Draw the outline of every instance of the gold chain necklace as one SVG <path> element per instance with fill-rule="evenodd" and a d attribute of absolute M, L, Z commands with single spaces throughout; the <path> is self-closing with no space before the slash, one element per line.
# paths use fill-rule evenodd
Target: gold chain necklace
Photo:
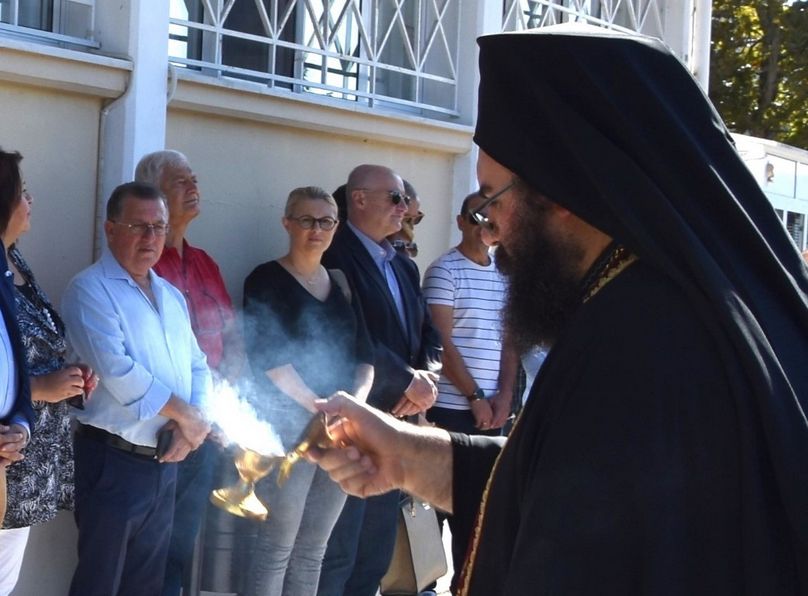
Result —
<path fill-rule="evenodd" d="M 616 277 L 631 264 L 638 260 L 637 256 L 630 252 L 624 246 L 613 243 L 598 259 L 587 274 L 582 285 L 582 302 L 587 302 L 605 286 Z"/>

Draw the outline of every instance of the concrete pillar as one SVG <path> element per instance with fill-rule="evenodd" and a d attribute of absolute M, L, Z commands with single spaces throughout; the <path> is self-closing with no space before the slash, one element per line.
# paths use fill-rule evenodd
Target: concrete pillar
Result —
<path fill-rule="evenodd" d="M 169 3 L 164 1 L 144 0 L 117 0 L 96 3 L 95 35 L 105 53 L 121 56 L 131 61 L 133 68 L 126 92 L 119 98 L 102 107 L 100 118 L 97 202 L 98 206 L 95 251 L 96 256 L 104 244 L 102 226 L 106 201 L 113 189 L 123 182 L 132 180 L 137 162 L 143 154 L 164 148 L 166 128 L 167 69 L 169 14 Z"/>
<path fill-rule="evenodd" d="M 708 91 L 712 16 L 711 0 L 694 0 L 693 27 L 692 32 L 691 71 L 699 82 L 706 95 Z"/>
<path fill-rule="evenodd" d="M 460 43 L 458 59 L 458 107 L 462 124 L 473 126 L 476 120 L 478 101 L 479 70 L 478 65 L 478 48 L 476 43 Z M 484 0 L 474 0 L 462 3 L 460 19 L 460 39 L 475 39 L 482 34 L 499 32 L 502 28 L 502 7 L 500 2 L 492 2 Z M 455 157 L 452 202 L 452 213 L 458 213 L 463 198 L 477 186 L 476 172 L 477 150 L 476 145 L 470 152 Z M 453 244 L 459 242 L 460 235 L 456 227 L 452 226 L 451 236 Z"/>

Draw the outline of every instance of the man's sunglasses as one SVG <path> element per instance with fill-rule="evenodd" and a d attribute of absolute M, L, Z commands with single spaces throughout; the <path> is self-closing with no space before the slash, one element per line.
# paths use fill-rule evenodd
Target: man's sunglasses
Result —
<path fill-rule="evenodd" d="M 409 205 L 411 198 L 407 195 L 396 190 L 370 189 L 364 188 L 360 188 L 356 190 L 358 190 L 369 193 L 384 193 L 388 195 L 394 205 L 397 205 L 403 201 L 405 205 Z"/>

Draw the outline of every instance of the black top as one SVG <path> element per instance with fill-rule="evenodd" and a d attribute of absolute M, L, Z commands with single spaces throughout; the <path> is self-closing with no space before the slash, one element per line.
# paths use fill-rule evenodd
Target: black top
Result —
<path fill-rule="evenodd" d="M 354 299 L 350 303 L 338 284 L 331 276 L 331 290 L 325 301 L 320 301 L 311 294 L 285 269 L 276 260 L 259 265 L 246 279 L 244 285 L 244 335 L 247 354 L 256 382 L 275 399 L 291 400 L 279 392 L 266 376 L 265 371 L 291 364 L 309 388 L 319 396 L 324 398 L 339 390 L 353 392 L 357 363 L 373 364 L 372 351 L 361 312 Z"/>
<path fill-rule="evenodd" d="M 668 277 L 697 317 L 712 323 L 707 329 L 713 344 L 720 347 L 713 364 L 732 384 L 733 421 L 744 436 L 759 436 L 760 442 L 739 445 L 734 456 L 748 479 L 767 479 L 769 501 L 762 503 L 749 493 L 743 510 L 771 513 L 776 505 L 789 522 L 782 531 L 800 562 L 802 592 L 808 594 L 808 295 L 808 270 L 767 198 L 735 150 L 726 127 L 694 79 L 659 40 L 594 28 L 582 35 L 564 27 L 536 32 L 481 36 L 479 110 L 474 140 L 485 152 L 549 198 L 624 245 L 648 265 Z M 766 533 L 780 528 L 746 519 L 737 539 L 751 552 L 767 540 Z M 592 358 L 599 357 L 584 343 L 578 347 Z M 726 430 L 705 428 L 708 437 Z M 664 338 L 656 349 L 665 350 Z"/>
<path fill-rule="evenodd" d="M 807 561 L 797 559 L 783 508 L 760 448 L 766 438 L 762 424 L 748 426 L 738 412 L 731 380 L 726 377 L 720 362 L 729 342 L 712 339 L 715 321 L 703 319 L 672 281 L 639 260 L 624 271 L 583 306 L 543 363 L 524 410 L 500 455 L 488 493 L 480 541 L 470 576 L 470 595 L 650 595 L 731 596 L 759 594 L 800 595 L 798 573 Z M 481 437 L 454 436 L 454 475 L 465 480 L 455 484 L 454 513 L 460 516 L 474 516 L 480 503 L 483 486 L 499 449 L 495 443 Z M 757 452 L 760 466 L 751 474 L 738 454 Z"/>

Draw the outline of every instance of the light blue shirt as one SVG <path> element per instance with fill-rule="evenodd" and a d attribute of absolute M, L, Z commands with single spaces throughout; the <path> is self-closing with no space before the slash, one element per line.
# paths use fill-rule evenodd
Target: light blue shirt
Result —
<path fill-rule="evenodd" d="M 391 264 L 392 259 L 398 254 L 387 239 L 384 239 L 381 244 L 376 242 L 349 222 L 347 224 L 367 250 L 385 279 L 389 290 L 394 301 L 401 322 L 406 329 L 405 313 L 399 285 Z"/>
<path fill-rule="evenodd" d="M 157 309 L 109 251 L 105 251 L 100 259 L 71 280 L 63 296 L 62 311 L 69 343 L 81 361 L 88 363 L 101 378 L 84 411 L 78 410 L 75 417 L 82 423 L 103 429 L 138 445 L 156 447 L 156 433 L 169 420 L 158 413 L 172 394 L 204 410 L 211 388 L 211 377 L 204 354 L 199 348 L 191 327 L 186 303 L 179 290 L 150 270 L 151 287 L 157 305 Z"/>

